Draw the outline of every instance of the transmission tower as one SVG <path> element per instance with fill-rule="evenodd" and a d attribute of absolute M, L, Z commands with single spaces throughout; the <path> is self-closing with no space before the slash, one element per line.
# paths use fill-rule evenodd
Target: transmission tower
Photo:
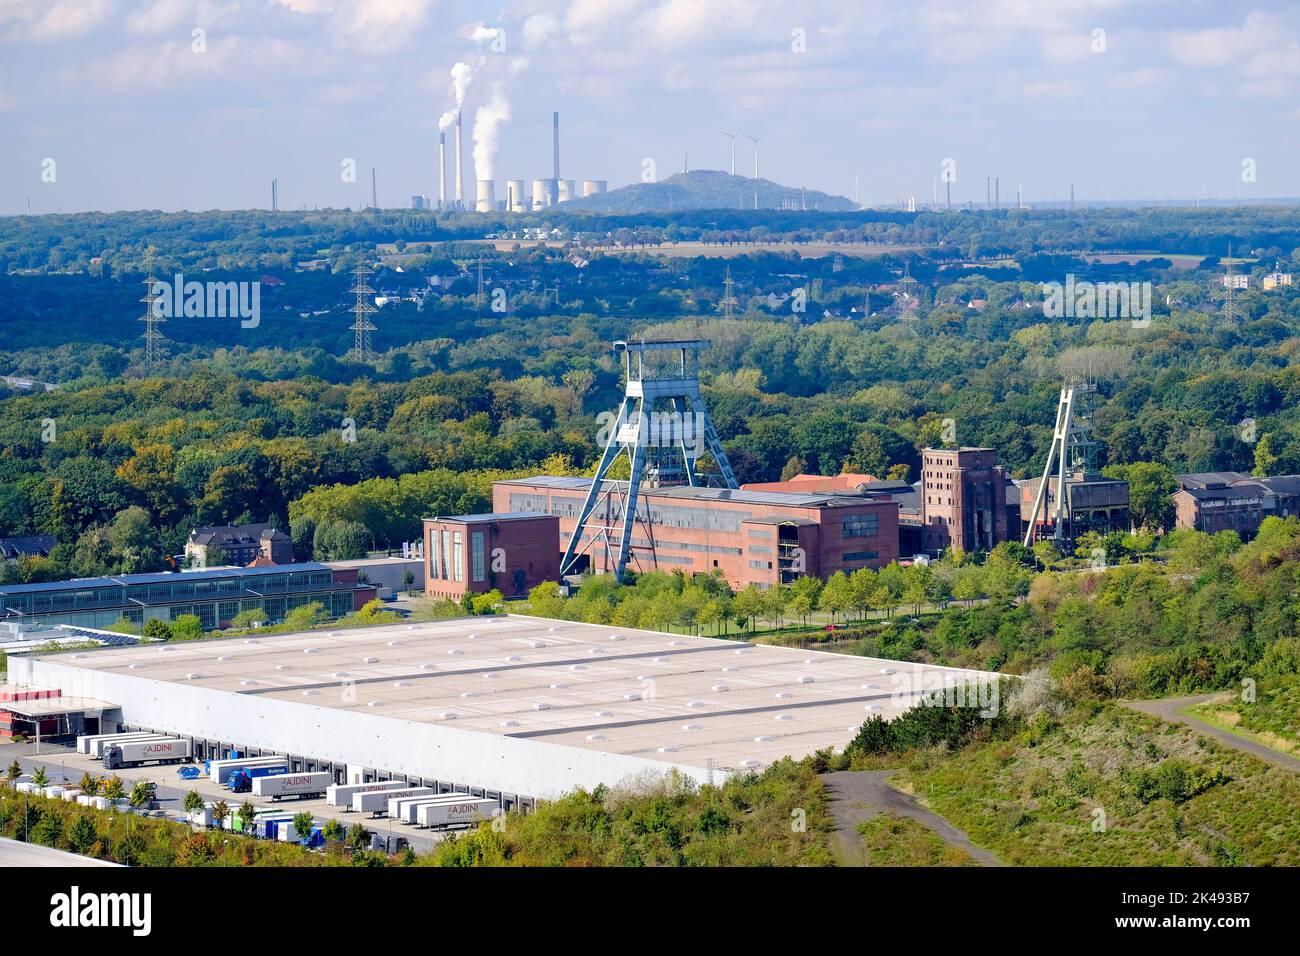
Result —
<path fill-rule="evenodd" d="M 349 291 L 355 296 L 355 303 L 350 310 L 354 315 L 354 322 L 351 328 L 354 332 L 354 347 L 349 353 L 349 357 L 356 361 L 371 362 L 376 357 L 371 345 L 370 333 L 377 329 L 369 320 L 369 316 L 378 310 L 365 299 L 369 295 L 373 295 L 375 290 L 369 287 L 366 280 L 373 272 L 363 265 L 353 270 L 354 283 Z"/>
<path fill-rule="evenodd" d="M 724 284 L 724 295 L 719 303 L 719 307 L 722 311 L 724 319 L 729 320 L 734 318 L 734 310 L 739 303 L 734 294 L 734 284 L 729 265 L 726 269 Z"/>
<path fill-rule="evenodd" d="M 157 297 L 154 292 L 154 286 L 157 281 L 150 270 L 145 282 L 146 286 L 146 296 L 141 300 L 146 306 L 145 314 L 138 320 L 145 322 L 145 364 L 153 366 L 163 358 L 162 345 L 165 339 L 159 327 L 165 320 L 158 310 Z"/>
<path fill-rule="evenodd" d="M 1237 324 L 1240 320 L 1240 315 L 1237 304 L 1237 291 L 1247 286 L 1248 276 L 1235 274 L 1231 263 L 1232 249 L 1230 244 L 1226 266 L 1226 273 L 1221 280 L 1225 290 L 1225 295 L 1222 313 L 1224 320 L 1231 324 Z"/>

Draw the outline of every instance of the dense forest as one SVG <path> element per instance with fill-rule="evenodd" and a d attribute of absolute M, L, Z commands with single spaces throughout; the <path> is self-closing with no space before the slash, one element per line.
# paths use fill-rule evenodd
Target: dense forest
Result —
<path fill-rule="evenodd" d="M 0 219 L 0 373 L 53 385 L 0 390 L 0 535 L 54 533 L 61 543 L 52 560 L 4 570 L 25 580 L 156 568 L 197 524 L 268 520 L 294 532 L 299 556 L 338 557 L 414 539 L 423 515 L 485 509 L 493 478 L 534 472 L 585 474 L 598 457 L 596 415 L 615 406 L 622 384 L 610 341 L 631 336 L 708 338 L 702 364 L 706 399 L 740 481 L 772 480 L 799 470 L 829 474 L 844 469 L 915 479 L 920 449 L 949 437 L 959 444 L 992 446 L 1017 478 L 1040 469 L 1059 387 L 1066 376 L 1088 376 L 1098 388 L 1090 415 L 1103 466 L 1162 489 L 1172 472 L 1229 469 L 1273 475 L 1300 472 L 1300 380 L 1292 365 L 1300 299 L 1293 287 L 1259 288 L 1262 274 L 1296 261 L 1300 214 L 1290 208 L 924 213 L 735 213 L 737 220 L 713 216 L 718 254 L 665 255 L 635 244 L 637 231 L 660 230 L 700 238 L 699 215 L 620 217 L 557 211 L 531 218 L 572 234 L 558 246 L 471 242 L 501 225 L 490 217 L 342 213 L 122 214 Z M 162 359 L 148 365 L 141 347 L 141 267 L 146 261 L 161 275 L 192 269 L 213 280 L 261 276 L 264 316 L 255 329 L 230 320 L 169 319 Z M 1044 315 L 1042 285 L 1073 274 L 1081 280 L 1152 282 L 1152 321 Z M 371 287 L 388 302 L 374 314 L 376 360 L 351 359 L 349 266 L 372 264 Z M 814 256 L 763 248 L 772 237 L 804 234 L 835 245 Z M 1219 279 L 1229 243 L 1251 284 L 1228 303 Z M 1170 523 L 1156 493 L 1137 516 L 1155 531 Z M 591 224 L 590 235 L 629 236 L 601 249 L 572 237 Z M 1098 250 L 1148 250 L 1132 262 L 1094 260 Z M 855 242 L 884 243 L 884 250 L 851 250 Z M 735 302 L 722 303 L 729 275 Z M 1181 250 L 1177 263 L 1154 250 Z"/>

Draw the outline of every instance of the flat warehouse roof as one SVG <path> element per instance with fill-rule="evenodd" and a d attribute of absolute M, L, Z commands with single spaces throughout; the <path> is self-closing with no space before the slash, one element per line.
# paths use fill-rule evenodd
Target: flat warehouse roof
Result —
<path fill-rule="evenodd" d="M 990 681 L 997 675 L 904 662 L 511 615 L 349 629 L 92 650 L 46 656 L 39 659 L 98 671 L 365 714 L 692 766 L 731 769 L 765 766 L 786 755 L 799 757 L 828 746 L 843 747 L 873 713 L 889 718 L 909 708 L 923 694 L 940 686 Z"/>

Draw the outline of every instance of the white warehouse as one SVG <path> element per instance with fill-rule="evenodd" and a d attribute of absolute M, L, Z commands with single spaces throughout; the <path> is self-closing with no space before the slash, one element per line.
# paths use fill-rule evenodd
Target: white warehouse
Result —
<path fill-rule="evenodd" d="M 307 756 L 319 768 L 361 767 L 406 779 L 435 779 L 486 791 L 540 798 L 676 768 L 699 782 L 719 782 L 733 772 L 762 768 L 785 756 L 801 757 L 828 746 L 843 747 L 871 715 L 895 716 L 938 687 L 995 687 L 996 674 L 813 651 L 511 615 L 337 630 L 86 650 L 10 658 L 11 680 L 106 702 L 105 727 L 143 728 L 256 750 Z"/>

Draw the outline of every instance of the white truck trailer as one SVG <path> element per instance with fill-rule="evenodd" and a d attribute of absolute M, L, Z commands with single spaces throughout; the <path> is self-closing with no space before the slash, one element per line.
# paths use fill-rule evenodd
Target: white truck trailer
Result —
<path fill-rule="evenodd" d="M 389 790 L 355 794 L 352 799 L 352 809 L 356 812 L 370 812 L 375 813 L 386 812 L 389 800 L 395 798 L 428 795 L 436 795 L 437 791 L 429 787 L 410 787 L 404 790 Z"/>
<path fill-rule="evenodd" d="M 127 742 L 120 744 L 111 744 L 103 749 L 103 767 L 108 770 L 138 766 L 150 763 L 174 763 L 188 760 L 192 755 L 192 743 L 187 739 L 169 738 Z"/>
<path fill-rule="evenodd" d="M 465 794 L 458 794 L 456 799 L 425 804 L 418 807 L 415 821 L 420 827 L 433 828 L 445 828 L 455 826 L 472 825 L 492 817 L 500 808 L 499 801 L 475 797 Z"/>
<path fill-rule="evenodd" d="M 233 771 L 258 767 L 288 767 L 287 757 L 282 756 L 270 755 L 261 757 L 230 758 L 208 762 L 209 774 L 211 782 L 224 785 Z"/>
<path fill-rule="evenodd" d="M 328 786 L 334 782 L 333 775 L 329 771 L 256 777 L 252 782 L 252 791 L 255 796 L 277 800 L 283 797 L 295 797 L 299 798 L 324 796 Z"/>
<path fill-rule="evenodd" d="M 420 806 L 432 802 L 438 802 L 458 795 L 445 793 L 440 794 L 436 793 L 390 800 L 387 809 L 387 816 L 405 822 L 414 823 L 416 819 L 416 809 Z"/>
<path fill-rule="evenodd" d="M 404 781 L 382 781 L 377 782 L 354 784 L 334 784 L 327 788 L 326 799 L 331 806 L 343 808 L 350 810 L 352 805 L 352 797 L 359 793 L 363 793 L 409 789 L 412 785 Z"/>
<path fill-rule="evenodd" d="M 120 742 L 154 736 L 167 736 L 149 732 L 127 732 L 123 733 L 78 736 L 77 741 L 77 749 L 79 753 L 87 754 L 93 757 L 102 756 L 99 749 L 104 741 L 113 741 Z"/>

